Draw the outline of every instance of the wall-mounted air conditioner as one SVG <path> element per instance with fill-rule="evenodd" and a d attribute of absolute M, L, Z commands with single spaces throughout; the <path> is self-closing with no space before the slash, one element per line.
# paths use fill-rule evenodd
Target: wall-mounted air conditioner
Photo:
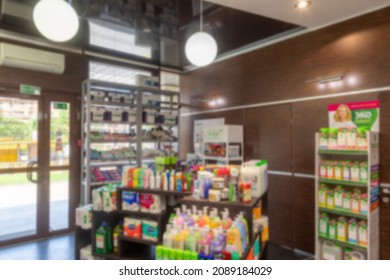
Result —
<path fill-rule="evenodd" d="M 65 56 L 62 54 L 51 52 L 34 49 L 6 43 L 0 43 L 0 65 L 4 66 L 13 67 L 32 70 L 45 72 L 58 74 L 62 74 L 65 69 Z"/>

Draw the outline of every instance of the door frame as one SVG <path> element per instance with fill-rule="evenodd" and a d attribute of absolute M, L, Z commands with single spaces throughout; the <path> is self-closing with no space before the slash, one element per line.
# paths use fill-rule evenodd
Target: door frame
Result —
<path fill-rule="evenodd" d="M 0 92 L 0 97 L 33 100 L 37 101 L 38 107 L 38 166 L 32 169 L 24 168 L 16 169 L 16 172 L 12 169 L 4 169 L 0 170 L 0 174 L 14 173 L 24 173 L 28 171 L 37 172 L 39 182 L 37 184 L 37 207 L 36 234 L 28 236 L 6 240 L 0 242 L 0 247 L 6 246 L 19 243 L 46 238 L 52 236 L 59 235 L 71 232 L 75 230 L 75 209 L 80 199 L 80 179 L 80 153 L 79 142 L 81 130 L 80 115 L 80 97 L 75 94 L 54 93 L 53 90 L 42 92 L 41 96 L 20 94 L 14 88 L 7 88 L 7 92 Z M 60 167 L 50 167 L 50 108 L 51 102 L 65 102 L 70 104 L 70 149 L 69 154 L 70 164 L 68 168 Z M 50 231 L 49 227 L 50 223 L 50 171 L 57 170 L 69 170 L 69 226 L 65 229 L 54 231 Z"/>

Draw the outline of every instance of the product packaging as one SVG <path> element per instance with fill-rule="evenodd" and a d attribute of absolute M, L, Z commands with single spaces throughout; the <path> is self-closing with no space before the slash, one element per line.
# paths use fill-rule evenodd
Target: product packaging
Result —
<path fill-rule="evenodd" d="M 366 254 L 360 251 L 351 249 L 350 248 L 346 248 L 344 251 L 344 260 L 366 260 Z"/>
<path fill-rule="evenodd" d="M 359 243 L 358 242 L 358 224 L 356 220 L 357 219 L 350 219 L 348 223 L 348 242 L 355 244 Z"/>
<path fill-rule="evenodd" d="M 340 186 L 337 186 L 335 190 L 335 208 L 338 209 L 342 209 L 343 207 L 343 200 L 344 192 L 344 188 Z"/>
<path fill-rule="evenodd" d="M 320 143 L 319 148 L 322 149 L 328 149 L 329 141 L 329 128 L 322 128 L 320 131 Z"/>
<path fill-rule="evenodd" d="M 338 135 L 338 148 L 341 149 L 346 149 L 347 145 L 347 137 L 348 129 L 346 128 L 339 128 Z"/>
<path fill-rule="evenodd" d="M 368 164 L 367 162 L 364 162 L 360 163 L 360 181 L 365 182 L 369 181 L 368 180 Z"/>
<path fill-rule="evenodd" d="M 103 211 L 103 188 L 97 188 L 99 189 L 94 189 L 92 192 L 92 198 L 93 210 L 96 211 Z"/>
<path fill-rule="evenodd" d="M 329 131 L 329 137 L 328 148 L 333 150 L 338 148 L 338 129 L 336 128 L 330 128 Z"/>
<path fill-rule="evenodd" d="M 318 203 L 320 207 L 326 207 L 327 201 L 327 197 L 329 189 L 327 186 L 327 185 L 322 184 L 319 189 L 319 194 L 318 199 L 319 199 Z"/>
<path fill-rule="evenodd" d="M 154 221 L 147 220 L 143 220 L 142 223 L 142 238 L 147 240 L 156 241 L 158 240 L 158 223 Z"/>
<path fill-rule="evenodd" d="M 352 196 L 351 192 L 346 191 L 345 193 L 344 191 L 343 202 L 343 209 L 346 211 L 351 211 L 352 205 L 351 205 L 352 203 L 351 198 L 352 200 Z"/>
<path fill-rule="evenodd" d="M 357 148 L 361 150 L 366 150 L 368 149 L 368 145 L 367 132 L 368 130 L 365 128 L 359 128 L 358 131 L 358 143 Z"/>
<path fill-rule="evenodd" d="M 350 128 L 347 134 L 347 149 L 356 149 L 357 147 L 357 129 L 355 128 Z"/>
<path fill-rule="evenodd" d="M 320 177 L 323 178 L 327 178 L 327 169 L 328 161 L 322 161 L 320 165 Z"/>
<path fill-rule="evenodd" d="M 129 217 L 125 217 L 123 223 L 123 232 L 124 236 L 136 238 L 141 238 L 142 234 L 142 221 L 139 219 L 137 219 Z"/>
<path fill-rule="evenodd" d="M 360 181 L 360 163 L 358 162 L 354 162 L 351 167 L 351 180 L 354 181 Z"/>
<path fill-rule="evenodd" d="M 140 197 L 140 208 L 141 212 L 158 213 L 160 213 L 165 207 L 164 201 L 162 197 L 158 195 L 146 194 L 141 194 Z"/>
<path fill-rule="evenodd" d="M 324 213 L 322 213 L 319 220 L 319 235 L 323 237 L 328 237 L 329 233 L 329 218 L 328 214 Z"/>
<path fill-rule="evenodd" d="M 110 186 L 110 185 L 103 189 L 103 211 L 107 212 L 111 212 L 116 210 L 117 202 L 117 191 L 115 186 Z"/>
<path fill-rule="evenodd" d="M 367 214 L 368 212 L 368 197 L 367 193 L 363 193 L 365 194 L 361 194 L 360 201 L 360 210 L 362 214 Z"/>
<path fill-rule="evenodd" d="M 330 179 L 334 179 L 334 167 L 335 163 L 331 161 L 329 161 L 327 167 L 327 178 Z"/>
<path fill-rule="evenodd" d="M 140 207 L 139 196 L 139 194 L 135 192 L 124 191 L 123 193 L 122 191 L 122 210 L 135 211 L 139 211 Z"/>
<path fill-rule="evenodd" d="M 336 245 L 332 242 L 328 241 L 324 241 L 322 244 L 321 249 L 321 259 L 324 260 L 341 260 L 342 258 L 342 248 Z"/>
<path fill-rule="evenodd" d="M 83 229 L 88 229 L 92 228 L 92 209 L 93 209 L 92 205 L 87 205 L 80 207 L 76 208 L 76 225 L 81 227 Z"/>
<path fill-rule="evenodd" d="M 335 219 L 331 219 L 329 222 L 329 233 L 328 237 L 331 239 L 337 239 L 337 220 Z"/>
<path fill-rule="evenodd" d="M 360 213 L 360 205 L 361 191 L 359 190 L 354 190 L 353 194 L 352 195 L 351 208 L 352 212 L 359 213 Z"/>
<path fill-rule="evenodd" d="M 344 161 L 343 164 L 343 180 L 348 181 L 352 180 L 351 179 L 351 162 L 349 161 Z"/>
<path fill-rule="evenodd" d="M 368 242 L 368 238 L 367 223 L 366 221 L 360 221 L 358 225 L 358 241 L 359 245 L 363 246 L 367 246 Z"/>
<path fill-rule="evenodd" d="M 212 201 L 216 202 L 221 201 L 221 190 L 211 189 L 209 192 L 209 201 Z"/>
<path fill-rule="evenodd" d="M 337 240 L 341 241 L 346 242 L 348 238 L 348 225 L 346 220 L 345 217 L 340 217 L 338 218 L 337 229 Z"/>
<path fill-rule="evenodd" d="M 343 170 L 344 164 L 341 162 L 335 162 L 334 169 L 334 179 L 337 180 L 343 180 Z"/>
<path fill-rule="evenodd" d="M 328 193 L 326 203 L 326 208 L 333 209 L 334 209 L 335 203 L 335 195 L 334 190 L 329 190 Z"/>

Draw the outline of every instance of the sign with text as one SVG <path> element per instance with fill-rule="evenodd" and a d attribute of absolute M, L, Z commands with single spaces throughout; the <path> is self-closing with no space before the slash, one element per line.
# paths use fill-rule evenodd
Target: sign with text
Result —
<path fill-rule="evenodd" d="M 353 103 L 333 104 L 328 106 L 329 118 L 329 128 L 365 128 L 369 131 L 374 132 L 379 132 L 379 118 L 380 120 L 379 101 L 377 100 L 375 101 L 359 102 Z"/>
<path fill-rule="evenodd" d="M 37 86 L 36 86 L 21 84 L 20 87 L 20 92 L 21 94 L 34 95 L 40 95 L 41 93 L 41 87 Z"/>

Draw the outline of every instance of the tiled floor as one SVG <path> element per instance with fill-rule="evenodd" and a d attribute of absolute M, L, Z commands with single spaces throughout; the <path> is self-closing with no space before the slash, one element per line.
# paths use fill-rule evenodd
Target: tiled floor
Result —
<path fill-rule="evenodd" d="M 74 260 L 74 234 L 68 234 L 59 237 L 55 237 L 45 240 L 36 241 L 7 247 L 0 248 L 0 260 Z M 314 256 L 303 254 L 298 252 L 272 243 L 268 243 L 265 251 L 264 258 L 270 260 L 293 260 L 312 259 Z"/>
<path fill-rule="evenodd" d="M 53 237 L 46 240 L 42 240 L 30 242 L 22 244 L 5 247 L 0 248 L 0 260 L 74 260 L 74 234 L 67 234 L 57 237 Z"/>

